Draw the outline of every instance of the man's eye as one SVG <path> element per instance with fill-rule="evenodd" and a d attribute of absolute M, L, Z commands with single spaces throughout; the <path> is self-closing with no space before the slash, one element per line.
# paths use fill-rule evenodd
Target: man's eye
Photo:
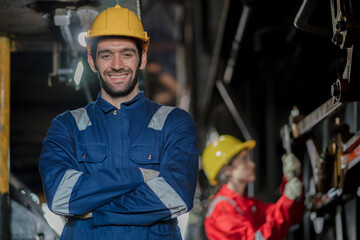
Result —
<path fill-rule="evenodd" d="M 111 57 L 110 54 L 103 54 L 99 57 L 102 59 L 109 59 Z"/>
<path fill-rule="evenodd" d="M 122 55 L 126 58 L 129 58 L 133 56 L 133 53 L 125 53 Z"/>

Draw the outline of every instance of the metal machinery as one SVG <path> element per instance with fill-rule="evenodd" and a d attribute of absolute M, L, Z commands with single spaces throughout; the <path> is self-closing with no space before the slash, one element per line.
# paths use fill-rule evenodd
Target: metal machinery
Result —
<path fill-rule="evenodd" d="M 307 209 L 301 228 L 289 233 L 288 239 L 360 239 L 360 177 L 360 108 L 359 104 L 360 74 L 359 50 L 360 40 L 360 3 L 355 0 L 330 0 L 326 2 L 315 0 L 303 0 L 296 11 L 293 23 L 297 31 L 318 36 L 319 42 L 332 42 L 335 51 L 342 67 L 338 78 L 331 79 L 329 88 L 317 87 L 324 79 L 311 80 L 307 82 L 299 77 L 304 83 L 298 85 L 291 77 L 283 77 L 289 84 L 284 83 L 277 85 L 270 75 L 263 78 L 267 81 L 265 94 L 269 96 L 265 104 L 265 114 L 252 118 L 251 106 L 258 113 L 264 110 L 253 102 L 249 104 L 251 98 L 245 94 L 261 95 L 251 91 L 251 83 L 240 85 L 248 91 L 240 91 L 234 87 L 235 83 L 229 84 L 237 73 L 237 85 L 250 78 L 242 66 L 248 66 L 242 58 L 247 58 L 245 47 L 247 34 L 253 34 L 253 45 L 255 49 L 263 47 L 261 39 L 271 32 L 276 32 L 278 38 L 283 28 L 264 28 L 253 32 L 251 22 L 255 17 L 257 4 L 262 1 L 242 1 L 240 16 L 236 21 L 231 40 L 226 41 L 228 47 L 224 47 L 228 22 L 226 20 L 232 8 L 233 1 L 224 1 L 214 42 L 208 77 L 202 92 L 199 106 L 200 138 L 204 147 L 211 134 L 235 134 L 244 140 L 251 139 L 260 140 L 259 149 L 255 150 L 253 158 L 259 168 L 257 174 L 262 176 L 257 185 L 248 187 L 248 194 L 266 192 L 266 188 L 272 189 L 275 175 L 280 174 L 276 160 L 265 163 L 259 159 L 260 152 L 265 149 L 269 161 L 278 150 L 275 137 L 271 134 L 276 129 L 280 129 L 280 135 L 286 152 L 293 152 L 303 160 L 303 177 L 306 190 L 306 205 Z M 308 90 L 313 89 L 315 94 L 320 94 L 319 89 L 331 96 L 327 101 L 313 105 L 310 114 L 305 115 L 296 107 L 289 107 L 286 115 L 282 115 L 281 109 L 274 104 L 277 87 L 282 87 L 283 92 L 290 91 L 291 83 L 301 91 L 305 85 Z M 302 97 L 297 100 L 314 104 L 318 98 L 310 96 L 297 95 L 293 91 L 281 100 L 284 106 L 297 97 Z M 208 188 L 200 175 L 200 184 L 204 190 L 199 198 L 204 207 L 207 203 Z M 298 67 L 299 61 L 293 59 L 300 58 L 301 47 L 293 52 L 289 72 Z M 265 129 L 259 129 L 258 118 L 266 118 L 265 136 L 258 135 Z M 316 43 L 311 58 L 324 53 L 316 49 L 320 45 Z M 277 128 L 278 119 L 288 119 L 286 124 Z M 327 26 L 313 24 L 316 18 Z M 273 48 L 286 47 L 278 43 Z M 277 71 L 275 63 L 274 68 L 268 72 Z M 224 49 L 228 51 L 228 56 L 223 54 Z M 296 33 L 286 35 L 289 39 Z M 280 50 L 273 55 L 282 55 Z M 261 91 L 261 87 L 256 86 L 256 91 Z M 278 116 L 271 115 L 278 110 Z M 244 75 L 239 75 L 238 71 L 243 71 Z M 266 74 L 251 73 L 257 76 Z M 327 76 L 324 71 L 320 76 Z M 266 143 L 261 145 L 264 138 Z M 319 60 L 325 60 L 325 56 Z M 255 78 L 251 81 L 256 82 Z"/>
<path fill-rule="evenodd" d="M 360 32 L 360 13 L 359 2 L 348 0 L 330 0 L 330 6 L 332 22 L 332 42 L 346 55 L 346 64 L 342 75 L 332 84 L 331 89 L 332 98 L 327 101 L 305 116 L 301 115 L 296 107 L 292 109 L 289 118 L 289 123 L 282 128 L 281 132 L 284 142 L 284 146 L 290 146 L 295 147 L 306 144 L 305 155 L 303 162 L 304 168 L 304 182 L 307 190 L 306 195 L 307 199 L 306 203 L 308 211 L 304 219 L 304 239 L 360 239 L 360 180 L 359 176 L 360 172 L 360 121 L 359 108 L 357 103 L 360 99 L 358 92 L 360 84 L 359 58 Z M 300 30 L 318 33 L 320 29 L 316 29 L 308 23 L 308 19 L 317 3 L 316 0 L 305 0 L 298 13 L 295 24 Z M 286 138 L 286 131 L 291 134 Z"/>

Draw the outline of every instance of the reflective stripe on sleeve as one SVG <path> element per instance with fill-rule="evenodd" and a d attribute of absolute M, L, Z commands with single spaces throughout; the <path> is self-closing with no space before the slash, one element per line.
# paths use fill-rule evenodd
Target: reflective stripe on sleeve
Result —
<path fill-rule="evenodd" d="M 87 127 L 92 125 L 91 121 L 90 121 L 89 117 L 85 108 L 78 108 L 80 109 L 72 110 L 71 112 L 77 124 L 79 130 L 81 131 L 86 129 Z"/>
<path fill-rule="evenodd" d="M 259 230 L 255 232 L 255 240 L 265 240 L 265 239 L 260 231 Z"/>
<path fill-rule="evenodd" d="M 159 173 L 158 171 L 151 169 L 149 169 L 139 168 L 143 176 L 145 182 L 157 177 L 158 177 Z"/>
<path fill-rule="evenodd" d="M 206 217 L 210 217 L 215 208 L 218 203 L 222 201 L 226 201 L 230 203 L 235 209 L 239 214 L 243 215 L 243 211 L 239 208 L 234 200 L 228 197 L 219 195 L 221 196 L 216 197 L 210 204 L 210 205 L 206 214 Z"/>
<path fill-rule="evenodd" d="M 175 218 L 184 213 L 187 211 L 187 207 L 185 203 L 172 187 L 161 177 L 159 178 L 154 178 L 145 183 L 147 183 L 147 184 L 150 188 L 157 196 L 167 208 L 168 208 L 172 215 L 173 216 L 170 217 Z"/>
<path fill-rule="evenodd" d="M 153 116 L 148 126 L 150 128 L 152 128 L 156 130 L 162 130 L 163 126 L 168 115 L 175 107 L 165 106 L 161 106 Z"/>
<path fill-rule="evenodd" d="M 79 178 L 83 173 L 75 170 L 71 169 L 66 171 L 58 187 L 53 199 L 52 204 L 52 211 L 62 214 L 69 214 L 69 202 L 71 195 L 73 189 Z"/>

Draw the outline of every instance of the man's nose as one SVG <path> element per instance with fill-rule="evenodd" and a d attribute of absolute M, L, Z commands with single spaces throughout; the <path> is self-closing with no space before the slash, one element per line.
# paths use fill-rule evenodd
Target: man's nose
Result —
<path fill-rule="evenodd" d="M 123 69 L 124 67 L 123 61 L 120 56 L 116 55 L 115 55 L 113 59 L 111 67 L 112 67 L 112 69 L 117 71 Z"/>

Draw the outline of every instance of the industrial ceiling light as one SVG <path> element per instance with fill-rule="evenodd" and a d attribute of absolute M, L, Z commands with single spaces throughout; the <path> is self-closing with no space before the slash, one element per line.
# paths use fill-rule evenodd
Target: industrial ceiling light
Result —
<path fill-rule="evenodd" d="M 87 31 L 90 29 L 93 22 L 95 18 L 98 14 L 99 13 L 95 8 L 88 6 L 84 6 L 77 9 L 76 13 L 78 16 L 80 20 L 80 23 L 82 27 L 82 31 L 78 36 L 78 41 L 81 46 L 86 47 L 86 41 Z"/>
<path fill-rule="evenodd" d="M 76 58 L 72 60 L 72 61 L 69 68 L 62 68 L 57 70 L 57 75 L 60 82 L 63 82 L 67 84 L 75 85 L 75 89 L 78 90 L 80 89 L 80 84 L 84 70 L 84 64 L 82 58 Z"/>
<path fill-rule="evenodd" d="M 84 68 L 84 67 L 83 63 L 81 59 L 78 60 L 80 61 L 78 61 L 74 75 L 74 79 L 75 87 L 77 90 L 80 88 L 80 82 L 83 74 Z"/>
<path fill-rule="evenodd" d="M 87 32 L 81 32 L 78 36 L 78 43 L 81 45 L 79 46 L 86 47 L 86 42 Z"/>

